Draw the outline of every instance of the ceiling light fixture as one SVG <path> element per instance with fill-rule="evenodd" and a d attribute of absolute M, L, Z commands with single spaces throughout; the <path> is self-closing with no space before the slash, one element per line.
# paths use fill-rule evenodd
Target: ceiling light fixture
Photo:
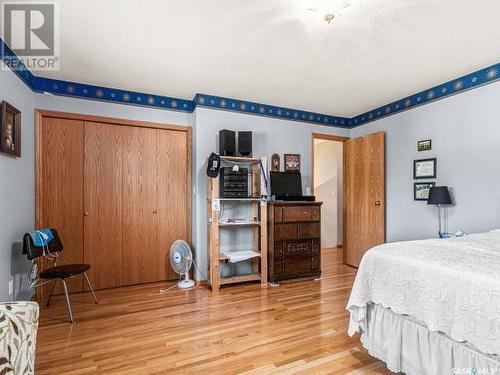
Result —
<path fill-rule="evenodd" d="M 349 2 L 345 1 L 339 6 L 338 5 L 339 2 L 334 0 L 314 0 L 314 5 L 307 10 L 322 14 L 325 21 L 329 24 L 333 21 L 336 16 L 343 15 L 340 12 L 351 5 Z"/>

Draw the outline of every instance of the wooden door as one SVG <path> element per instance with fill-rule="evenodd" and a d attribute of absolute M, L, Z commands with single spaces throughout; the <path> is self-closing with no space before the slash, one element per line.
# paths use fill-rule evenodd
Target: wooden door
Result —
<path fill-rule="evenodd" d="M 158 280 L 169 280 L 178 278 L 178 276 L 172 269 L 169 262 L 169 253 L 170 247 L 175 240 L 180 239 L 188 241 L 189 237 L 191 215 L 189 201 L 190 192 L 189 183 L 191 177 L 189 171 L 190 160 L 188 132 L 183 131 L 163 130 L 157 129 L 157 152 L 156 157 L 157 179 L 157 223 L 158 227 L 156 243 Z"/>
<path fill-rule="evenodd" d="M 344 240 L 345 254 L 345 263 L 353 266 L 358 267 L 365 252 L 375 246 L 385 242 L 385 134 L 381 132 L 359 138 L 347 140 L 345 144 L 345 199 L 345 236 Z"/>
<path fill-rule="evenodd" d="M 99 289 L 122 286 L 122 130 L 122 126 L 90 122 L 85 122 L 85 137 L 84 196 L 84 257 L 85 263 L 90 264 L 89 276 L 95 289 Z"/>
<path fill-rule="evenodd" d="M 37 176 L 37 196 L 39 211 L 37 215 L 37 227 L 41 228 L 50 227 L 57 230 L 61 238 L 64 248 L 60 253 L 57 264 L 62 265 L 72 263 L 83 263 L 83 171 L 84 163 L 83 150 L 84 134 L 82 121 L 45 117 L 39 125 L 37 144 L 38 161 Z M 68 287 L 71 292 L 82 291 L 83 282 L 81 277 L 68 280 Z M 55 293 L 63 292 L 58 284 Z"/>
<path fill-rule="evenodd" d="M 156 129 L 135 127 L 123 127 L 123 284 L 128 285 L 149 282 L 158 280 L 158 271 L 156 247 L 157 243 L 157 198 L 156 155 Z"/>

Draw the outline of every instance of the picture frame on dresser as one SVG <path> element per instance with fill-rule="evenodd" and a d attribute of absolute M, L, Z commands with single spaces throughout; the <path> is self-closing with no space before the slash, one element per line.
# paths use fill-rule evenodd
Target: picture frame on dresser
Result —
<path fill-rule="evenodd" d="M 284 162 L 285 172 L 300 172 L 301 157 L 300 154 L 284 154 Z"/>

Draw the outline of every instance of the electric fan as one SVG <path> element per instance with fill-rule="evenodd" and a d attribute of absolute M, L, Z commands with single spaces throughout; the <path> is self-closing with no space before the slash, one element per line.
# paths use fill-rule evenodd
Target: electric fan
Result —
<path fill-rule="evenodd" d="M 180 275 L 184 275 L 184 279 L 180 280 L 177 285 L 179 288 L 184 289 L 193 287 L 195 284 L 195 282 L 189 278 L 189 271 L 193 262 L 192 252 L 189 245 L 185 241 L 181 240 L 176 240 L 172 245 L 170 249 L 170 263 L 174 271 Z"/>

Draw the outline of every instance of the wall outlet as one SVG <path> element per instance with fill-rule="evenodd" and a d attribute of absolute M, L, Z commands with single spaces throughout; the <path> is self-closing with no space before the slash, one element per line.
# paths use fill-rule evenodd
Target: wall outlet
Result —
<path fill-rule="evenodd" d="M 13 295 L 14 291 L 14 281 L 12 280 L 10 280 L 8 284 L 8 292 L 9 296 Z"/>

